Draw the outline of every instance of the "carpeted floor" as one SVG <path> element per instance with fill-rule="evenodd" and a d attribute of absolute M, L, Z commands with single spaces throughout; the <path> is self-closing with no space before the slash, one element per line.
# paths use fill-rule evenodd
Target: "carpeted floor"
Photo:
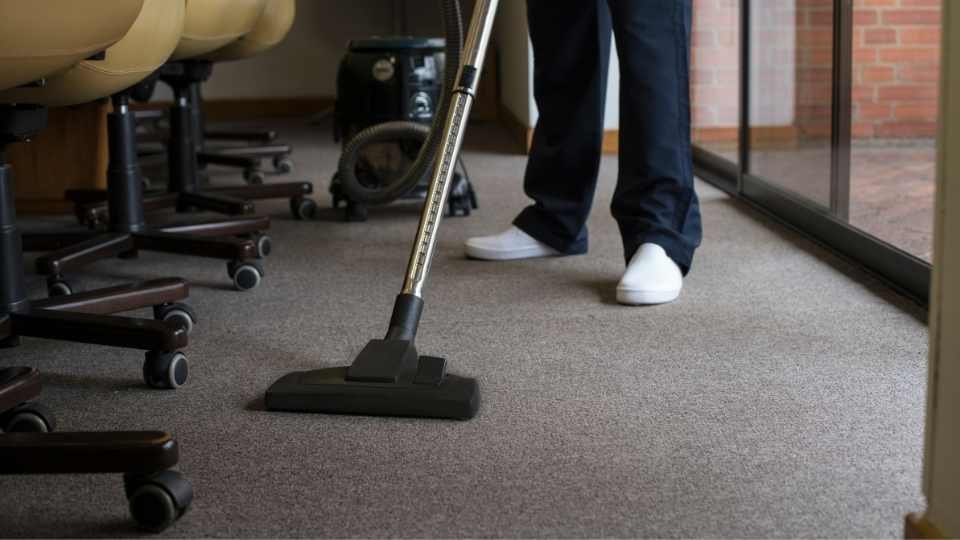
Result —
<path fill-rule="evenodd" d="M 467 159 L 482 206 L 470 219 L 446 219 L 426 295 L 427 307 L 419 340 L 421 352 L 448 356 L 454 371 L 480 378 L 483 400 L 479 418 L 465 422 L 274 414 L 262 410 L 262 391 L 288 371 L 345 364 L 369 338 L 381 336 L 400 285 L 416 221 L 416 208 L 407 204 L 374 212 L 367 223 L 340 224 L 327 209 L 316 222 L 293 222 L 282 200 L 257 205 L 274 219 L 275 249 L 263 285 L 248 294 L 230 291 L 223 262 L 144 253 L 138 261 L 105 261 L 72 278 L 83 289 L 140 278 L 182 275 L 194 283 L 190 300 L 202 318 L 189 348 L 191 380 L 177 392 L 152 391 L 141 385 L 141 353 L 33 340 L 15 350 L 0 350 L 0 365 L 34 365 L 45 373 L 44 402 L 57 412 L 61 430 L 162 429 L 175 433 L 183 449 L 180 469 L 193 481 L 196 497 L 192 510 L 164 536 L 491 537 L 822 537 L 892 537 L 901 535 L 904 514 L 924 507 L 920 492 L 928 335 L 918 309 L 857 270 L 700 183 L 706 236 L 680 302 L 652 309 L 616 306 L 613 291 L 623 266 L 619 236 L 608 212 L 617 160 L 605 158 L 588 256 L 508 263 L 471 262 L 461 255 L 466 237 L 499 230 L 525 203 L 520 181 L 524 159 L 509 152 L 509 135 L 487 125 L 471 130 Z M 129 521 L 119 477 L 0 477 L 0 536 L 128 536 L 138 534 Z M 296 145 L 297 177 L 312 178 L 326 207 L 326 186 L 338 153 L 327 127 L 284 123 L 276 125 Z M 33 291 L 40 295 L 40 279 L 32 276 Z"/>

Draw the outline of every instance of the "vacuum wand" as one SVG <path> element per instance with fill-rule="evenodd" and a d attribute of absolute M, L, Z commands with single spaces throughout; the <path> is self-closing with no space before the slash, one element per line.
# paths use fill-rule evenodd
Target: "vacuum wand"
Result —
<path fill-rule="evenodd" d="M 491 35 L 499 0 L 477 0 L 464 48 L 463 63 L 459 71 L 457 87 L 451 90 L 451 103 L 438 155 L 434 166 L 433 173 L 408 266 L 402 296 L 411 295 L 420 298 L 435 250 L 436 236 L 449 193 L 452 179 L 475 96 Z"/>
<path fill-rule="evenodd" d="M 402 291 L 397 297 L 386 338 L 370 340 L 349 367 L 328 368 L 288 374 L 274 383 L 266 393 L 265 403 L 268 410 L 462 419 L 472 418 L 477 414 L 480 398 L 479 385 L 476 379 L 448 373 L 446 358 L 420 355 L 415 345 L 417 331 L 424 304 L 422 292 L 434 253 L 437 233 L 446 203 L 489 41 L 499 0 L 477 0 L 456 85 L 450 92 L 450 105 L 426 200 L 423 208 Z"/>

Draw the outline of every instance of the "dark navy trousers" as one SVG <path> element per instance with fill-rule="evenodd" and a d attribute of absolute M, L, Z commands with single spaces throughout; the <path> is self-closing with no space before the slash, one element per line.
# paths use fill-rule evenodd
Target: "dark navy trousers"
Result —
<path fill-rule="evenodd" d="M 593 201 L 601 157 L 611 37 L 615 35 L 621 71 L 619 172 L 611 209 L 621 231 L 626 259 L 630 259 L 642 243 L 658 243 L 686 274 L 702 236 L 698 198 L 693 183 L 690 125 L 689 59 L 691 24 L 691 0 L 527 0 L 530 33 L 534 51 L 534 94 L 540 113 L 524 182 L 525 191 L 535 202 L 518 216 L 514 225 L 555 249 L 568 254 L 581 254 L 588 250 L 587 219 Z"/>

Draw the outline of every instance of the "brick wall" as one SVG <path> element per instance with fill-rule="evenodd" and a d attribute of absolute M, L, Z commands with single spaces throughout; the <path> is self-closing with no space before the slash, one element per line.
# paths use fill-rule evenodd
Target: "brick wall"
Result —
<path fill-rule="evenodd" d="M 855 0 L 854 71 L 854 105 L 853 128 L 855 138 L 896 138 L 935 137 L 937 127 L 940 55 L 941 0 Z"/>
<path fill-rule="evenodd" d="M 855 12 L 853 94 L 853 127 L 855 139 L 935 137 L 939 69 L 941 0 L 854 0 Z M 762 137 L 792 140 L 829 137 L 831 108 L 833 12 L 833 0 L 764 0 L 754 3 L 752 38 L 757 45 L 753 53 L 753 121 L 764 130 L 779 129 L 779 136 L 767 131 Z M 694 0 L 694 17 L 692 62 L 692 86 L 694 138 L 701 143 L 735 141 L 738 119 L 739 25 L 739 0 Z"/>
<path fill-rule="evenodd" d="M 691 92 L 694 140 L 701 142 L 723 142 L 736 140 L 739 111 L 739 0 L 693 0 L 693 12 Z"/>

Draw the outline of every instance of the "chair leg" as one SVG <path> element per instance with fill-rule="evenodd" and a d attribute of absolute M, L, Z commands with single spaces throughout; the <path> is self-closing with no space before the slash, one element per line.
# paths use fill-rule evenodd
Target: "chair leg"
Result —
<path fill-rule="evenodd" d="M 188 208 L 192 207 L 230 215 L 252 214 L 255 210 L 253 204 L 245 200 L 239 198 L 235 198 L 223 193 L 212 194 L 183 192 L 179 196 L 178 208 Z"/>
<path fill-rule="evenodd" d="M 170 434 L 159 432 L 137 432 L 65 433 L 29 433 L 7 434 L 0 437 L 0 474 L 81 474 L 104 473 L 152 474 L 174 467 L 179 459 L 179 450 L 176 442 Z"/>
<path fill-rule="evenodd" d="M 221 147 L 210 149 L 207 153 L 223 156 L 243 156 L 253 158 L 271 157 L 281 155 L 283 156 L 291 154 L 293 150 L 291 146 L 287 145 L 258 145 L 256 146 L 243 146 Z"/>
<path fill-rule="evenodd" d="M 246 141 L 264 143 L 274 141 L 277 137 L 276 131 L 234 131 L 212 130 L 208 130 L 204 132 L 205 139 L 236 141 Z"/>
<path fill-rule="evenodd" d="M 256 246 L 252 241 L 235 238 L 207 238 L 196 236 L 163 232 L 136 233 L 135 240 L 137 249 L 228 260 L 248 260 L 257 258 Z"/>
<path fill-rule="evenodd" d="M 167 278 L 132 284 L 127 284 L 108 288 L 33 301 L 31 305 L 37 309 L 104 315 L 124 312 L 146 307 L 153 307 L 176 302 L 186 299 L 189 293 L 189 286 L 185 280 L 177 278 Z"/>
<path fill-rule="evenodd" d="M 201 166 L 206 165 L 218 165 L 232 167 L 237 167 L 247 169 L 254 169 L 259 167 L 259 160 L 246 156 L 228 155 L 217 153 L 203 151 L 197 153 L 198 162 Z"/>
<path fill-rule="evenodd" d="M 102 259 L 109 258 L 135 250 L 134 240 L 130 234 L 103 234 L 83 242 L 59 250 L 37 259 L 36 264 L 37 272 L 44 275 L 58 275 L 71 268 L 79 267 Z"/>
<path fill-rule="evenodd" d="M 27 232 L 22 235 L 23 249 L 25 252 L 48 251 L 46 252 L 63 249 L 100 237 L 102 233 L 94 231 L 74 231 L 61 231 L 55 232 L 33 233 Z"/>
<path fill-rule="evenodd" d="M 160 232 L 201 237 L 231 236 L 254 233 L 270 229 L 270 218 L 261 216 L 255 216 L 246 218 L 235 218 L 227 220 L 219 220 L 167 226 L 154 227 L 152 230 Z"/>
<path fill-rule="evenodd" d="M 0 370 L 0 413 L 4 412 L 33 399 L 40 395 L 41 385 L 39 373 L 36 369 L 23 367 L 12 367 Z"/>
<path fill-rule="evenodd" d="M 188 342 L 188 332 L 187 328 L 162 321 L 41 309 L 33 309 L 29 311 L 11 313 L 14 332 L 21 336 L 110 346 L 150 351 L 173 352 L 186 347 Z"/>
<path fill-rule="evenodd" d="M 207 193 L 240 198 L 249 200 L 298 197 L 308 195 L 313 193 L 313 187 L 311 183 L 307 182 L 291 182 L 289 183 L 273 183 L 258 185 L 230 186 L 210 187 L 203 189 Z"/>

